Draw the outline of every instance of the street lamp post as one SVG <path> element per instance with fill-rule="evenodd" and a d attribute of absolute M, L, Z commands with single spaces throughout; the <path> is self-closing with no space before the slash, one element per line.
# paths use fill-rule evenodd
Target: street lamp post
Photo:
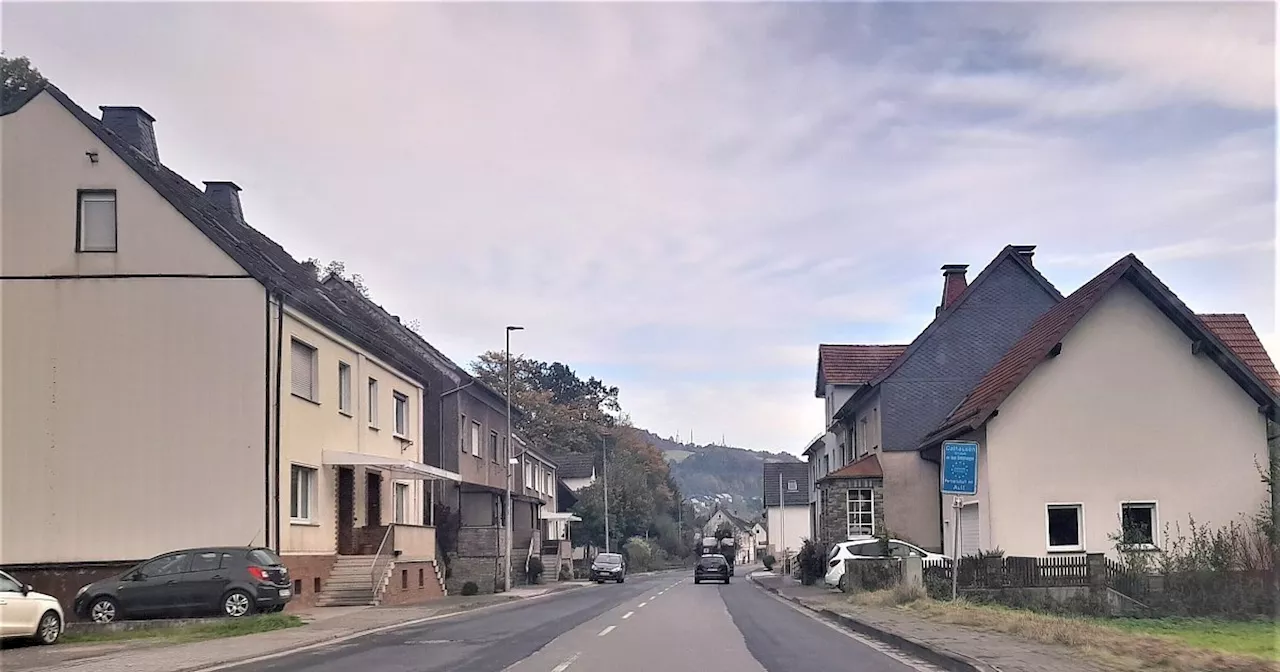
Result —
<path fill-rule="evenodd" d="M 506 479 L 505 508 L 504 579 L 505 590 L 509 592 L 511 588 L 511 563 L 513 523 L 512 500 L 512 459 L 511 455 L 514 444 L 512 434 L 511 407 L 511 335 L 513 331 L 523 330 L 523 326 L 510 326 L 506 326 L 505 370 L 506 424 Z"/>
<path fill-rule="evenodd" d="M 602 467 L 603 489 L 604 519 L 605 551 L 606 553 L 610 552 L 609 511 L 608 504 L 607 454 L 606 434 L 602 431 Z"/>

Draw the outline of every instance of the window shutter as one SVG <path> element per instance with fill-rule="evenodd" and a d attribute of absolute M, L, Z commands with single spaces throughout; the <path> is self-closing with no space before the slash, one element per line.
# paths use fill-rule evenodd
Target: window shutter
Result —
<path fill-rule="evenodd" d="M 310 347 L 298 341 L 292 341 L 291 390 L 293 394 L 309 399 L 314 400 L 314 370 L 313 366 L 315 351 Z"/>

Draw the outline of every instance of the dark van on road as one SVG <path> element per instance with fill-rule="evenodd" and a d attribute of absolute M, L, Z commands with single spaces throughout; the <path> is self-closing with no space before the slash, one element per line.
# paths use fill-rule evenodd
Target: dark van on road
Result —
<path fill-rule="evenodd" d="M 730 583 L 731 569 L 729 563 L 722 554 L 703 554 L 695 567 L 694 583 L 698 584 L 706 580 L 715 580 L 722 581 L 726 584 Z"/>
<path fill-rule="evenodd" d="M 216 613 L 235 618 L 259 612 L 282 611 L 292 597 L 292 588 L 288 573 L 279 556 L 269 549 L 256 547 L 219 547 L 181 550 L 164 554 L 143 562 L 123 573 L 82 587 L 74 599 L 74 611 L 79 617 L 98 623 L 108 623 L 126 618 L 164 618 Z"/>
<path fill-rule="evenodd" d="M 591 566 L 591 580 L 601 583 L 608 581 L 625 582 L 626 564 L 621 553 L 600 553 L 594 559 Z"/>

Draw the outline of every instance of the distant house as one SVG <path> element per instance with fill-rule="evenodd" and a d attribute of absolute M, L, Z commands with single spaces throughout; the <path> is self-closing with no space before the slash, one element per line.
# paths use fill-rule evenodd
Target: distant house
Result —
<path fill-rule="evenodd" d="M 714 537 L 722 525 L 727 524 L 732 528 L 734 541 L 737 549 L 736 563 L 747 564 L 755 561 L 756 553 L 756 546 L 754 532 L 752 523 L 718 506 L 703 527 L 703 537 Z"/>
<path fill-rule="evenodd" d="M 596 459 L 594 455 L 586 454 L 568 453 L 555 458 L 555 462 L 559 465 L 559 475 L 569 489 L 575 492 L 579 491 L 595 482 L 597 475 Z"/>
<path fill-rule="evenodd" d="M 780 557 L 784 552 L 793 554 L 798 552 L 804 540 L 812 538 L 809 511 L 810 474 L 808 465 L 800 462 L 766 462 L 763 466 L 763 499 L 765 511 L 765 524 L 769 532 L 770 553 Z"/>
<path fill-rule="evenodd" d="M 960 553 L 999 548 L 1011 555 L 1042 556 L 1051 553 L 1115 552 L 1118 542 L 1152 550 L 1166 546 L 1165 527 L 1181 524 L 1185 534 L 1189 517 L 1204 525 L 1220 526 L 1258 511 L 1268 494 L 1255 465 L 1267 463 L 1267 419 L 1276 419 L 1280 376 L 1244 315 L 1195 315 L 1132 254 L 1117 262 L 1040 317 L 919 444 L 924 458 L 936 464 L 943 440 L 975 440 L 979 446 L 977 495 L 960 499 Z M 954 532 L 948 498 L 946 548 L 952 553 Z"/>

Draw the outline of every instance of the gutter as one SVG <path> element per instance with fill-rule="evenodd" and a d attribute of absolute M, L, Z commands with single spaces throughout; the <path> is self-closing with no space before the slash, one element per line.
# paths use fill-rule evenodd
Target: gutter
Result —
<path fill-rule="evenodd" d="M 277 294 L 278 305 L 275 374 L 275 402 L 274 423 L 275 427 L 274 442 L 274 471 L 273 475 L 274 485 L 273 500 L 276 524 L 274 526 L 274 549 L 277 554 L 281 551 L 280 510 L 281 422 L 282 357 L 283 335 L 283 327 L 285 312 L 285 303 L 283 295 Z"/>
<path fill-rule="evenodd" d="M 264 423 L 263 462 L 264 510 L 263 545 L 268 546 L 271 533 L 271 422 L 271 319 L 270 311 L 271 297 L 271 291 L 264 291 L 264 332 L 265 336 L 264 351 Z"/>

